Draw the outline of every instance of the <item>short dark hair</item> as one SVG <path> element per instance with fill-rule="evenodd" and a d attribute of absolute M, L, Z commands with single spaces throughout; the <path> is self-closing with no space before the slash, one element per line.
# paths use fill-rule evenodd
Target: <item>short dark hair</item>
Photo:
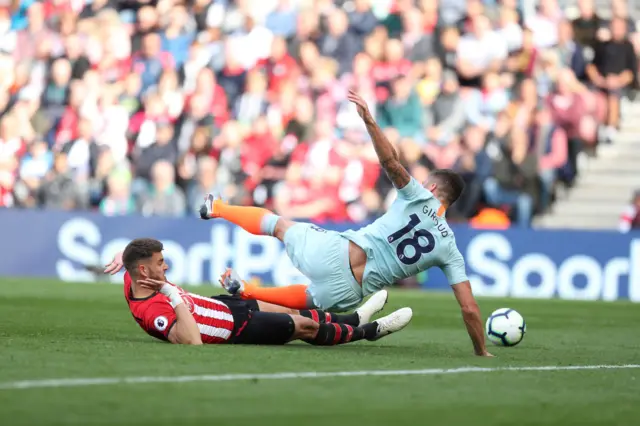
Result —
<path fill-rule="evenodd" d="M 445 202 L 449 205 L 453 204 L 461 195 L 465 187 L 464 179 L 459 174 L 452 170 L 448 169 L 436 169 L 431 172 L 429 176 L 429 180 L 433 180 L 437 183 L 438 195 L 443 198 Z"/>
<path fill-rule="evenodd" d="M 154 253 L 160 253 L 163 249 L 163 243 L 157 240 L 150 238 L 139 238 L 131 241 L 126 247 L 123 253 L 123 261 L 125 268 L 130 274 L 135 272 L 137 266 L 140 260 L 150 259 Z"/>

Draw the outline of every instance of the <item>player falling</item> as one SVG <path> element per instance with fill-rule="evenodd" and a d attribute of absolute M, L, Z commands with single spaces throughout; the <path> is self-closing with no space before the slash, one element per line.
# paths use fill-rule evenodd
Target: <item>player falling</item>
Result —
<path fill-rule="evenodd" d="M 465 262 L 457 247 L 453 233 L 444 216 L 447 208 L 458 199 L 464 188 L 464 182 L 458 174 L 450 170 L 434 170 L 423 185 L 416 181 L 401 164 L 397 153 L 374 120 L 364 100 L 351 90 L 347 98 L 354 104 L 368 131 L 383 169 L 397 189 L 397 198 L 386 213 L 370 225 L 358 230 L 341 233 L 325 230 L 311 224 L 294 222 L 280 217 L 263 208 L 228 205 L 212 195 L 208 195 L 200 211 L 202 219 L 223 218 L 253 234 L 273 236 L 282 241 L 294 266 L 310 279 L 311 285 L 295 285 L 277 288 L 264 288 L 235 279 L 227 273 L 222 280 L 223 285 L 231 294 L 238 294 L 247 299 L 256 299 L 296 309 L 320 308 L 327 311 L 344 311 L 358 306 L 364 297 L 382 288 L 436 266 L 442 269 L 452 287 L 477 356 L 493 356 L 486 351 L 481 315 L 465 271 Z"/>
<path fill-rule="evenodd" d="M 168 268 L 162 253 L 164 245 L 159 241 L 148 237 L 131 241 L 106 267 L 105 273 L 115 274 L 125 266 L 124 285 L 124 295 L 133 316 L 143 330 L 155 338 L 177 344 L 265 344 L 278 345 L 299 339 L 313 345 L 336 345 L 354 342 L 364 339 L 374 341 L 404 328 L 411 319 L 411 308 L 404 308 L 371 322 L 371 317 L 382 309 L 386 301 L 386 291 L 379 292 L 352 314 L 341 315 L 315 310 L 296 310 L 255 300 L 244 300 L 236 296 L 220 296 L 206 297 L 188 292 L 168 282 L 165 275 Z"/>

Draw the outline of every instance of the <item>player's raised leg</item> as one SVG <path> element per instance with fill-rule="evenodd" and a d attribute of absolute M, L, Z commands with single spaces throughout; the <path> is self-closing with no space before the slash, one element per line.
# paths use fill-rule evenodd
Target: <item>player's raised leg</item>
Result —
<path fill-rule="evenodd" d="M 372 317 L 383 309 L 388 300 L 388 292 L 383 290 L 376 292 L 352 314 L 340 314 L 327 312 L 319 309 L 308 308 L 314 305 L 307 295 L 305 285 L 296 285 L 281 287 L 264 288 L 247 283 L 241 279 L 237 273 L 230 268 L 220 277 L 220 283 L 231 295 L 239 295 L 245 299 L 258 300 L 261 311 L 270 312 L 279 312 L 300 315 L 311 319 L 319 323 L 342 323 L 356 326 L 370 322 Z M 304 291 L 305 297 L 302 307 L 290 306 L 297 304 L 294 294 L 299 291 Z M 282 305 L 281 301 L 289 299 L 290 304 Z"/>
<path fill-rule="evenodd" d="M 202 219 L 207 220 L 215 218 L 221 218 L 226 220 L 239 226 L 251 234 L 273 236 L 283 241 L 286 231 L 296 223 L 283 218 L 264 208 L 248 206 L 236 206 L 230 205 L 212 194 L 207 194 L 204 203 L 200 209 L 200 215 Z"/>
<path fill-rule="evenodd" d="M 244 299 L 257 300 L 287 308 L 297 310 L 316 308 L 313 302 L 307 291 L 307 286 L 302 284 L 286 286 L 287 287 L 263 287 L 245 282 L 231 269 L 227 269 L 220 279 L 221 286 L 228 292 L 233 295 L 238 295 Z"/>

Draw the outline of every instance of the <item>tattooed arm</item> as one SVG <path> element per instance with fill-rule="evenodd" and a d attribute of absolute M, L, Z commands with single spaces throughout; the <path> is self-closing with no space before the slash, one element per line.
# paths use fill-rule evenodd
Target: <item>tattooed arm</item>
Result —
<path fill-rule="evenodd" d="M 348 100 L 355 104 L 359 115 L 363 120 L 370 136 L 381 165 L 385 172 L 396 188 L 400 189 L 404 187 L 409 183 L 411 178 L 408 172 L 400 162 L 398 154 L 375 121 L 368 109 L 366 103 L 359 95 L 352 91 L 349 91 Z"/>

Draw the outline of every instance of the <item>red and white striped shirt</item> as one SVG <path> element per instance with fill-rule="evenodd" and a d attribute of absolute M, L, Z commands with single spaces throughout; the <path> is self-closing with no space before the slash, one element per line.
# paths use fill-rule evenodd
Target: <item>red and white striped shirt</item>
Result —
<path fill-rule="evenodd" d="M 180 291 L 185 304 L 193 315 L 201 334 L 202 342 L 206 344 L 214 344 L 225 343 L 231 338 L 234 327 L 234 318 L 228 306 L 221 301 L 187 292 L 180 287 L 176 286 Z M 155 293 L 145 298 L 134 298 L 131 289 L 131 278 L 128 272 L 124 275 L 124 293 L 132 315 L 143 330 L 153 337 L 167 341 L 170 330 L 175 324 L 177 320 L 175 312 L 171 305 L 168 297 L 160 293 Z"/>

